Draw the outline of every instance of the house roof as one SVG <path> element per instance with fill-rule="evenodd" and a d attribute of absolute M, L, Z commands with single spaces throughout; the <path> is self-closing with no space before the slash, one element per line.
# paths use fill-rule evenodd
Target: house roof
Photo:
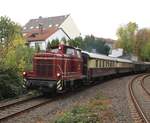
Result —
<path fill-rule="evenodd" d="M 29 41 L 27 42 L 38 41 L 43 41 L 47 39 L 47 38 L 53 34 L 58 30 L 60 29 L 56 27 L 50 27 L 52 28 L 44 29 L 45 30 L 35 29 L 31 31 L 33 32 L 28 32 L 25 37 L 27 37 L 25 38 Z"/>
<path fill-rule="evenodd" d="M 34 29 L 38 29 L 40 25 L 41 26 L 42 26 L 43 29 L 46 29 L 50 27 L 58 27 L 66 20 L 69 15 L 70 14 L 66 15 L 58 16 L 43 18 L 43 17 L 36 18 L 38 19 L 33 19 L 29 20 L 29 22 L 24 25 L 26 26 L 23 26 L 23 33 L 29 32 L 33 30 Z"/>

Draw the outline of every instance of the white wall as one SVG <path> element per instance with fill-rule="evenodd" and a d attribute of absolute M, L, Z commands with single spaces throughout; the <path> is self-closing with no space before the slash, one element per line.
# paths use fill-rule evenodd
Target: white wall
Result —
<path fill-rule="evenodd" d="M 39 45 L 41 50 L 45 50 L 46 44 L 46 42 L 44 41 L 34 41 L 36 42 L 31 42 L 29 43 L 30 47 L 35 48 L 35 44 L 38 43 L 38 45 Z"/>
<path fill-rule="evenodd" d="M 68 18 L 61 24 L 60 28 L 61 28 L 68 34 L 71 39 L 75 39 L 73 38 L 80 36 L 80 32 L 74 22 L 72 18 L 70 17 L 72 16 L 68 16 Z"/>
<path fill-rule="evenodd" d="M 57 31 L 48 38 L 46 40 L 46 47 L 48 43 L 48 41 L 52 41 L 54 39 L 59 39 L 61 41 L 62 38 L 65 38 L 67 41 L 69 39 L 65 33 L 60 29 Z"/>
<path fill-rule="evenodd" d="M 111 54 L 108 56 L 113 57 L 118 57 L 123 55 L 123 49 L 119 48 L 117 49 L 113 49 Z"/>

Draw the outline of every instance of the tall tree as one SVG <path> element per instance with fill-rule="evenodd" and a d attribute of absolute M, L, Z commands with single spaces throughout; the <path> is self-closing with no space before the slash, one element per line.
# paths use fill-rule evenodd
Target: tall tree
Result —
<path fill-rule="evenodd" d="M 124 49 L 124 53 L 132 53 L 136 52 L 134 50 L 135 39 L 135 35 L 138 29 L 138 25 L 136 23 L 130 22 L 126 25 L 122 26 L 118 28 L 117 33 L 118 40 L 116 45 L 118 46 L 116 47 L 122 48 Z"/>
<path fill-rule="evenodd" d="M 11 20 L 11 19 L 5 16 L 6 17 L 1 16 L 0 19 L 0 60 L 2 60 L 5 55 L 6 54 L 7 54 L 9 47 L 13 47 L 13 41 L 14 41 L 16 37 L 22 37 L 21 28 L 18 24 L 12 21 Z"/>
<path fill-rule="evenodd" d="M 146 28 L 145 28 L 138 30 L 138 32 L 136 33 L 136 37 L 135 50 L 138 57 L 142 60 L 146 59 L 144 58 L 149 59 L 147 58 L 148 54 L 147 53 L 149 52 L 146 52 L 150 49 L 146 46 L 149 45 L 150 39 L 150 29 Z"/>
<path fill-rule="evenodd" d="M 58 46 L 59 44 L 59 39 L 55 39 L 51 41 L 51 47 Z"/>
<path fill-rule="evenodd" d="M 138 55 L 140 59 L 141 58 L 142 60 L 143 54 L 141 57 L 141 52 L 143 52 L 142 49 L 144 49 L 145 45 L 149 42 L 150 42 L 150 29 L 145 28 L 138 30 L 138 32 L 136 34 L 136 40 L 135 47 L 135 51 L 137 55 L 137 57 Z"/>
<path fill-rule="evenodd" d="M 150 61 L 150 41 L 148 42 L 147 42 L 143 48 L 141 50 L 140 54 L 141 60 L 146 61 Z"/>

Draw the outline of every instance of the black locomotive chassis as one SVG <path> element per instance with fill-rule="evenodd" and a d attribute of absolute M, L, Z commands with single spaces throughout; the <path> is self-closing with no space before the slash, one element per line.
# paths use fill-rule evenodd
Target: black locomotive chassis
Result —
<path fill-rule="evenodd" d="M 25 81 L 26 88 L 27 87 L 29 89 L 38 89 L 44 91 L 50 91 L 56 89 L 56 85 L 57 81 L 55 80 L 51 80 L 37 79 L 28 79 L 23 81 Z"/>

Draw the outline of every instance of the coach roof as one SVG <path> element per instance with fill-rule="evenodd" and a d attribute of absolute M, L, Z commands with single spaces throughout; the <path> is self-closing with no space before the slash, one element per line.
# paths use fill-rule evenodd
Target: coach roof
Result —
<path fill-rule="evenodd" d="M 132 63 L 133 61 L 125 59 L 117 58 L 117 61 L 120 62 Z"/>
<path fill-rule="evenodd" d="M 81 52 L 84 53 L 88 54 L 90 58 L 102 59 L 106 60 L 104 59 L 109 60 L 116 61 L 116 58 L 114 58 L 104 55 L 95 53 L 91 53 L 84 51 Z"/>

